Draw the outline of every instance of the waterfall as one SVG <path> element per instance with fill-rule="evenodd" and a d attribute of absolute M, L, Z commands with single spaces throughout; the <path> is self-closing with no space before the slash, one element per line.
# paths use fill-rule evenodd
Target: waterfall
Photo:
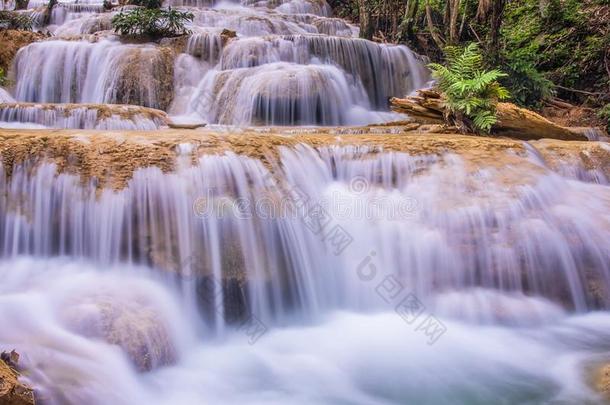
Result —
<path fill-rule="evenodd" d="M 217 64 L 222 52 L 223 44 L 223 40 L 220 32 L 202 32 L 198 33 L 195 33 L 189 36 L 186 47 L 186 53 L 203 60 L 213 66 Z"/>
<path fill-rule="evenodd" d="M 432 305 L 440 294 L 480 289 L 512 295 L 541 297 L 574 312 L 610 306 L 610 298 L 592 286 L 610 284 L 610 251 L 607 247 L 610 225 L 607 213 L 608 181 L 602 176 L 589 176 L 586 183 L 575 182 L 548 170 L 531 178 L 520 168 L 481 168 L 473 175 L 458 155 L 412 157 L 403 153 L 377 151 L 366 147 L 335 147 L 316 149 L 304 145 L 281 149 L 278 161 L 271 164 L 281 172 L 273 173 L 258 160 L 229 153 L 202 156 L 194 166 L 178 165 L 176 172 L 166 174 L 155 168 L 138 169 L 124 190 L 98 190 L 95 181 L 84 185 L 77 175 L 59 172 L 55 163 L 34 162 L 13 166 L 10 176 L 3 170 L 0 232 L 4 244 L 0 248 L 3 258 L 26 254 L 36 257 L 66 256 L 112 266 L 126 263 L 197 275 L 186 279 L 193 289 L 211 275 L 223 281 L 224 294 L 245 298 L 224 303 L 223 314 L 242 304 L 267 322 L 281 322 L 296 313 L 312 317 L 334 308 L 369 310 L 379 305 L 376 295 L 357 277 L 374 259 L 376 268 L 410 286 L 416 296 Z M 295 193 L 296 189 L 307 204 L 323 208 L 339 232 L 327 241 L 309 229 Z M 533 156 L 520 158 L 526 170 L 542 169 Z M 483 295 L 479 303 L 495 300 L 494 296 Z M 510 300 L 502 316 L 510 317 Z M 439 309 L 452 306 L 439 301 Z"/>
<path fill-rule="evenodd" d="M 377 109 L 385 106 L 389 97 L 407 94 L 424 84 L 427 76 L 423 67 L 419 66 L 415 56 L 408 48 L 375 44 L 369 41 L 336 37 L 316 36 L 285 36 L 281 37 L 248 38 L 231 42 L 224 50 L 220 68 L 224 70 L 242 67 L 254 67 L 281 61 L 302 65 L 315 64 L 329 64 L 340 67 L 346 73 L 362 82 L 367 90 L 368 96 Z"/>
<path fill-rule="evenodd" d="M 609 319 L 605 312 L 590 312 L 610 307 L 610 249 L 610 172 L 602 164 L 610 153 L 605 143 L 571 145 L 514 143 L 505 150 L 481 147 L 476 166 L 466 153 L 433 151 L 414 153 L 380 145 L 311 146 L 296 142 L 265 152 L 260 139 L 238 154 L 231 149 L 244 146 L 241 136 L 220 141 L 227 150 L 217 150 L 212 137 L 197 144 L 177 143 L 167 152 L 176 158 L 170 171 L 144 164 L 118 186 L 112 186 L 113 166 L 106 167 L 110 180 L 80 174 L 95 163 L 98 148 L 110 148 L 113 135 L 100 142 L 95 134 L 73 143 L 74 153 L 62 151 L 61 143 L 49 143 L 49 151 L 19 161 L 3 160 L 0 171 L 0 323 L 13 326 L 0 330 L 0 345 L 27 353 L 28 379 L 48 403 L 196 403 L 202 399 L 216 403 L 235 398 L 235 386 L 256 403 L 261 383 L 283 401 L 333 403 L 333 398 L 347 398 L 356 403 L 373 403 L 381 394 L 363 391 L 363 386 L 394 393 L 390 402 L 424 399 L 447 405 L 473 397 L 482 405 L 502 397 L 519 404 L 524 398 L 593 400 L 594 396 L 577 377 L 567 380 L 557 367 L 577 376 L 582 364 L 565 358 L 594 359 L 607 344 Z M 431 395 L 415 382 L 395 392 L 387 378 L 397 371 L 413 374 L 425 382 L 436 380 L 427 373 L 452 382 Z M 296 370 L 309 370 L 330 383 L 328 398 L 310 393 L 311 380 L 285 368 L 287 360 Z M 120 144 L 111 152 L 121 159 L 131 159 L 132 146 Z M 506 347 L 521 347 L 528 355 L 508 355 Z M 138 141 L 132 141 L 143 157 L 149 154 Z M 344 382 L 361 388 L 343 392 Z M 306 389 L 294 389 L 294 378 Z"/>
<path fill-rule="evenodd" d="M 17 53 L 12 74 L 15 78 L 14 99 L 21 102 L 46 103 L 97 103 L 130 104 L 164 110 L 175 116 L 187 116 L 192 120 L 224 125 L 360 125 L 400 120 L 403 116 L 389 112 L 388 98 L 402 96 L 424 86 L 428 79 L 428 73 L 422 60 L 405 46 L 378 44 L 357 38 L 358 29 L 341 19 L 333 18 L 327 2 L 316 0 L 289 0 L 291 1 L 197 2 L 169 1 L 167 5 L 187 9 L 195 15 L 187 38 L 174 38 L 146 44 L 124 43 L 110 33 L 113 12 L 106 13 L 99 2 L 86 3 L 63 1 L 53 9 L 49 28 L 58 38 L 30 44 Z"/>
<path fill-rule="evenodd" d="M 405 46 L 376 43 L 358 38 L 358 27 L 334 16 L 325 0 L 167 0 L 163 5 L 194 13 L 186 35 L 146 42 L 113 34 L 111 20 L 124 6 L 106 12 L 101 0 L 60 0 L 44 27 L 43 1 L 31 0 L 28 13 L 53 36 L 19 49 L 8 74 L 8 87 L 0 91 L 0 350 L 20 352 L 21 381 L 34 388 L 37 401 L 46 405 L 219 404 L 595 404 L 603 400 L 590 386 L 598 364 L 608 361 L 610 329 L 610 148 L 601 132 L 586 131 L 588 142 L 547 140 L 524 142 L 503 138 L 433 134 L 433 130 L 389 123 L 405 117 L 389 110 L 388 99 L 423 87 L 429 79 L 425 60 Z M 197 129 L 176 129 L 193 121 Z"/>
<path fill-rule="evenodd" d="M 164 113 L 160 111 L 148 110 L 138 107 L 102 105 L 70 104 L 44 104 L 40 105 L 24 103 L 14 103 L 10 104 L 0 104 L 0 122 L 7 122 L 30 123 L 52 128 L 94 129 L 131 130 L 155 130 L 167 125 L 168 120 Z"/>
<path fill-rule="evenodd" d="M 311 125 L 315 124 L 330 125 L 344 124 L 348 121 L 346 111 L 342 106 L 353 104 L 353 100 L 366 100 L 364 90 L 350 86 L 345 77 L 336 67 L 308 65 L 306 69 L 291 64 L 279 63 L 260 68 L 213 72 L 194 98 L 199 105 L 198 112 L 213 123 L 245 125 L 252 123 L 266 125 L 272 124 L 287 125 Z M 213 96 L 214 89 L 219 89 L 216 94 L 218 103 L 207 103 Z M 363 105 L 364 110 L 369 105 Z"/>
<path fill-rule="evenodd" d="M 15 71 L 17 82 L 15 92 L 15 98 L 20 101 L 44 103 L 92 103 L 135 104 L 155 108 L 165 108 L 171 100 L 171 80 L 173 68 L 166 52 L 153 46 L 142 46 L 124 45 L 108 40 L 92 43 L 85 41 L 58 41 L 36 42 L 20 50 L 16 56 Z M 40 60 L 46 61 L 41 65 Z"/>
<path fill-rule="evenodd" d="M 12 103 L 15 101 L 12 97 L 9 92 L 2 88 L 0 88 L 0 103 Z"/>

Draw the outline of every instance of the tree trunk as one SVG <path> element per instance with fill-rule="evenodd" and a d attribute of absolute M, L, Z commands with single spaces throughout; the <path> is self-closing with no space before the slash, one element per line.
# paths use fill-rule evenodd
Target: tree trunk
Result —
<path fill-rule="evenodd" d="M 410 40 L 414 40 L 414 33 L 413 28 L 415 24 L 415 20 L 419 9 L 419 0 L 408 0 L 408 2 L 405 11 L 405 18 L 407 22 L 406 25 L 406 30 L 407 36 Z"/>
<path fill-rule="evenodd" d="M 360 27 L 360 37 L 370 40 L 373 38 L 373 30 L 371 22 L 371 18 L 370 13 L 367 6 L 367 0 L 358 0 L 359 13 Z"/>
<path fill-rule="evenodd" d="M 425 6 L 427 26 L 434 41 L 439 49 L 442 51 L 445 45 L 443 40 L 439 34 L 434 24 L 432 16 L 432 9 L 429 3 L 429 0 L 426 0 L 426 4 Z"/>
<path fill-rule="evenodd" d="M 446 4 L 450 5 L 449 16 L 449 43 L 453 45 L 457 44 L 459 41 L 459 31 L 458 20 L 460 8 L 460 4 L 461 0 L 449 0 Z"/>
<path fill-rule="evenodd" d="M 499 57 L 500 50 L 499 49 L 499 42 L 500 30 L 502 23 L 506 0 L 497 0 L 493 2 L 491 10 L 490 26 L 489 41 L 489 48 L 490 56 L 492 60 L 497 61 Z"/>

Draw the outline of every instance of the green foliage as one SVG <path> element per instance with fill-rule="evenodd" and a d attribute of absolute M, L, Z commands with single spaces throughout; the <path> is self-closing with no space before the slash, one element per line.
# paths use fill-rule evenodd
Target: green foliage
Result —
<path fill-rule="evenodd" d="M 610 25 L 608 21 L 610 10 L 610 0 L 505 0 L 499 33 L 495 31 L 492 19 L 493 8 L 489 8 L 487 14 L 479 14 L 479 6 L 500 4 L 500 0 L 461 0 L 458 15 L 458 44 L 463 45 L 475 41 L 482 45 L 484 61 L 491 66 L 500 66 L 510 76 L 499 81 L 511 91 L 518 104 L 530 107 L 538 107 L 554 88 L 558 96 L 571 102 L 600 106 L 610 101 L 610 96 L 593 97 L 586 93 L 609 94 L 610 77 L 606 66 L 610 66 Z M 367 4 L 376 37 L 387 41 L 407 43 L 411 48 L 435 61 L 441 61 L 443 56 L 432 33 L 437 33 L 443 43 L 448 43 L 449 13 L 450 0 L 361 0 Z M 328 0 L 337 15 L 358 21 L 358 0 Z M 428 5 L 430 21 L 426 18 Z"/>
<path fill-rule="evenodd" d="M 4 71 L 0 66 L 0 87 L 6 86 L 7 84 L 7 79 Z"/>
<path fill-rule="evenodd" d="M 148 9 L 157 9 L 161 8 L 162 4 L 162 0 L 131 0 L 127 3 L 131 5 L 141 6 Z"/>
<path fill-rule="evenodd" d="M 146 35 L 154 38 L 179 36 L 190 32 L 185 26 L 186 23 L 191 21 L 194 17 L 193 13 L 179 11 L 169 8 L 168 10 L 156 9 L 145 9 L 139 8 L 125 13 L 121 12 L 111 19 L 114 31 L 122 35 Z"/>
<path fill-rule="evenodd" d="M 543 73 L 545 78 L 560 86 L 594 92 L 606 92 L 610 83 L 604 64 L 607 50 L 610 46 L 610 30 L 605 11 L 594 4 L 609 6 L 607 0 L 592 1 L 568 0 L 550 0 L 545 8 L 541 9 L 539 0 L 514 0 L 507 4 L 502 32 L 504 59 L 510 64 L 517 63 L 528 63 L 536 70 Z M 559 96 L 576 102 L 589 101 L 581 94 L 559 90 Z M 531 101 L 527 101 L 525 105 L 532 105 Z M 517 100 L 519 94 L 513 93 Z"/>
<path fill-rule="evenodd" d="M 463 49 L 456 47 L 449 47 L 445 48 L 446 66 L 434 63 L 429 65 L 433 76 L 437 81 L 438 88 L 442 91 L 445 98 L 445 104 L 454 122 L 459 126 L 479 132 L 489 133 L 493 125 L 497 122 L 496 107 L 498 101 L 509 98 L 509 92 L 497 80 L 507 75 L 499 70 L 485 70 L 483 59 L 477 44 L 471 43 Z"/>
<path fill-rule="evenodd" d="M 28 30 L 32 30 L 33 20 L 27 14 L 4 10 L 0 10 L 0 29 Z"/>
<path fill-rule="evenodd" d="M 508 89 L 514 102 L 520 106 L 537 108 L 541 106 L 541 102 L 554 96 L 554 84 L 536 69 L 533 63 L 519 59 L 508 61 L 504 69 L 508 75 L 499 81 Z"/>

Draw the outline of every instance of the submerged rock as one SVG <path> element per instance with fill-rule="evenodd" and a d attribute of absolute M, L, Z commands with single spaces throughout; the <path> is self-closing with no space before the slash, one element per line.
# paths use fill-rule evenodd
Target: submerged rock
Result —
<path fill-rule="evenodd" d="M 19 381 L 19 373 L 15 368 L 19 356 L 14 351 L 10 353 L 3 352 L 0 361 L 0 404 L 5 405 L 34 405 L 35 402 L 33 389 Z"/>
<path fill-rule="evenodd" d="M 66 313 L 64 317 L 75 331 L 87 337 L 100 339 L 112 345 L 118 346 L 132 362 L 140 372 L 144 372 L 173 363 L 176 358 L 176 353 L 170 334 L 168 326 L 153 307 L 140 300 L 133 300 L 123 299 L 114 295 L 99 295 L 87 298 L 71 307 Z"/>

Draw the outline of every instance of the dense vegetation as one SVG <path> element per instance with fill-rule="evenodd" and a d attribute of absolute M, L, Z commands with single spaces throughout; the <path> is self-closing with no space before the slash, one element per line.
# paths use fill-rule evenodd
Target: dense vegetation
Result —
<path fill-rule="evenodd" d="M 13 11 L 4 10 L 0 10 L 0 29 L 30 30 L 32 29 L 33 23 L 32 19 L 27 15 L 22 13 L 18 13 Z"/>
<path fill-rule="evenodd" d="M 168 10 L 157 8 L 139 8 L 126 12 L 121 12 L 112 18 L 112 23 L 113 27 L 116 32 L 122 35 L 145 35 L 154 38 L 167 37 L 171 37 L 185 34 L 189 32 L 185 24 L 193 19 L 193 14 L 189 12 L 184 12 L 169 8 Z"/>
<path fill-rule="evenodd" d="M 396 43 L 405 43 L 438 63 L 444 59 L 444 50 L 449 45 L 465 45 L 471 42 L 478 43 L 485 58 L 484 62 L 488 68 L 498 68 L 507 73 L 500 81 L 510 90 L 513 101 L 523 106 L 539 108 L 545 100 L 556 94 L 566 100 L 599 108 L 610 102 L 610 0 L 370 0 L 330 0 L 336 13 L 360 23 L 362 37 Z"/>

